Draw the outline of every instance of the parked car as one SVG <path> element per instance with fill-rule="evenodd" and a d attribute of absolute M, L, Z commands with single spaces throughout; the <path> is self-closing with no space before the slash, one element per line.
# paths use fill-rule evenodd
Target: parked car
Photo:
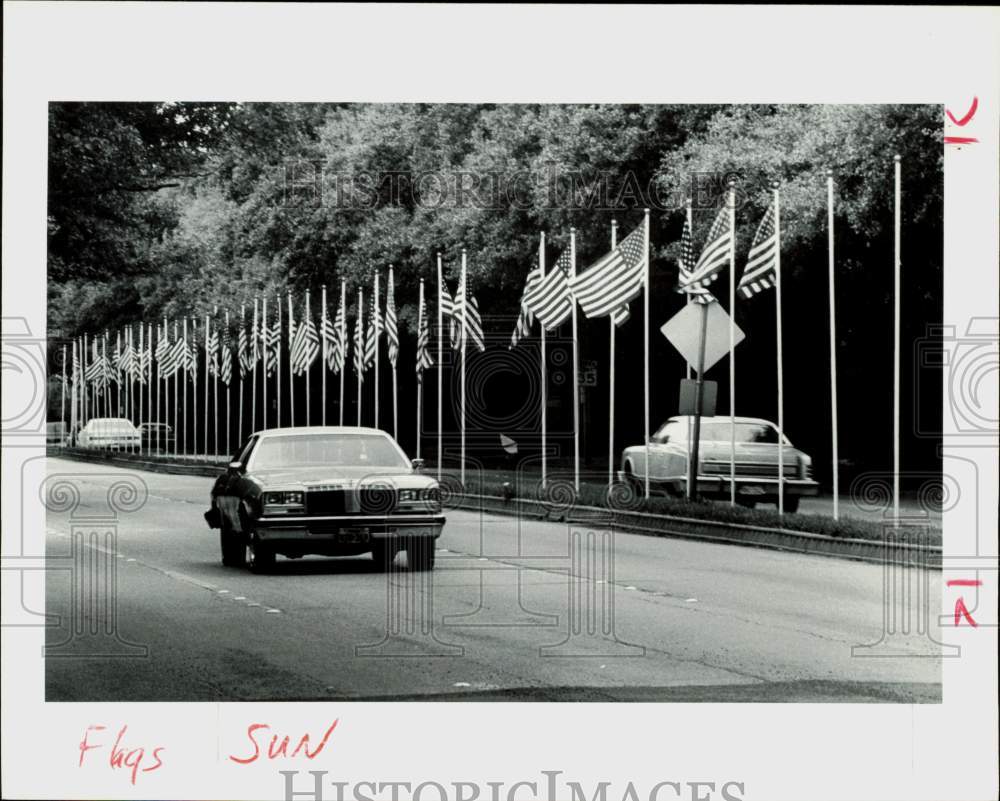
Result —
<path fill-rule="evenodd" d="M 143 448 L 172 448 L 174 441 L 173 427 L 164 423 L 148 422 L 140 424 L 139 429 Z"/>
<path fill-rule="evenodd" d="M 84 425 L 77 438 L 77 446 L 87 448 L 112 448 L 117 449 L 138 448 L 142 442 L 139 430 L 127 418 L 93 418 Z"/>
<path fill-rule="evenodd" d="M 392 437 L 378 429 L 358 427 L 303 427 L 266 430 L 252 434 L 214 485 L 205 517 L 210 528 L 219 528 L 222 563 L 228 566 L 248 566 L 257 573 L 271 568 L 277 554 L 296 559 L 306 554 L 353 555 L 371 552 L 378 565 L 388 569 L 399 551 L 405 550 L 410 569 L 432 570 L 435 560 L 435 543 L 445 524 L 437 481 L 420 473 L 420 461 L 411 461 Z"/>
<path fill-rule="evenodd" d="M 70 433 L 66 424 L 60 421 L 46 423 L 46 441 L 47 445 L 64 446 L 70 444 Z"/>
<path fill-rule="evenodd" d="M 777 427 L 769 421 L 758 418 L 735 417 L 735 479 L 738 503 L 751 508 L 758 502 L 778 503 L 779 437 Z M 677 416 L 669 418 L 649 440 L 649 475 L 651 488 L 681 496 L 686 492 L 689 445 L 694 417 Z M 716 416 L 701 418 L 697 495 L 702 497 L 724 499 L 730 498 L 731 452 L 731 429 L 729 417 Z M 812 478 L 811 457 L 795 448 L 785 436 L 783 441 L 784 509 L 790 512 L 797 511 L 800 497 L 818 495 L 819 486 Z M 646 446 L 638 445 L 626 448 L 622 454 L 619 478 L 639 487 L 645 484 Z"/>

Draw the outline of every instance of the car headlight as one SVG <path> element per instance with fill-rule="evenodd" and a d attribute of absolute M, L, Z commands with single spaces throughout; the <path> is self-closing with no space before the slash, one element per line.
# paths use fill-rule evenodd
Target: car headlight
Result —
<path fill-rule="evenodd" d="M 800 471 L 801 469 L 800 477 L 803 479 L 812 479 L 812 458 L 806 455 L 802 455 L 800 459 Z"/>
<path fill-rule="evenodd" d="M 403 512 L 418 511 L 439 512 L 441 508 L 440 490 L 436 487 L 429 487 L 425 488 L 411 488 L 399 490 L 396 511 Z"/>
<path fill-rule="evenodd" d="M 265 514 L 297 514 L 304 512 L 304 493 L 300 491 L 273 491 L 263 493 L 262 500 Z"/>

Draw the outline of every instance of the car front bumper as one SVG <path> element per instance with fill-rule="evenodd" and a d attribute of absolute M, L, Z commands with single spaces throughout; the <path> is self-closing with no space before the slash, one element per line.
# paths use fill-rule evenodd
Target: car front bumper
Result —
<path fill-rule="evenodd" d="M 256 533 L 262 541 L 298 542 L 357 544 L 412 540 L 417 539 L 435 539 L 441 535 L 446 519 L 444 515 L 413 514 L 400 514 L 384 516 L 364 516 L 356 515 L 311 517 L 305 516 L 260 517 L 256 522 Z"/>

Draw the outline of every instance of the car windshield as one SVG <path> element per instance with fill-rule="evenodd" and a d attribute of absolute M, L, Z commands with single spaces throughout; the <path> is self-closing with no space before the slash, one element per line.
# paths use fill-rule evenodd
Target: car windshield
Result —
<path fill-rule="evenodd" d="M 763 423 L 736 422 L 735 427 L 735 442 L 740 443 L 755 443 L 778 444 L 778 431 L 773 425 Z M 654 442 L 663 443 L 674 441 L 687 441 L 689 420 L 671 420 L 664 424 L 652 437 Z M 730 423 L 726 421 L 709 421 L 702 419 L 700 439 L 705 442 L 729 442 L 731 437 Z M 789 444 L 786 437 L 785 443 Z"/>
<path fill-rule="evenodd" d="M 271 436 L 262 438 L 254 452 L 252 459 L 252 469 L 271 469 L 287 467 L 328 466 L 384 467 L 408 469 L 410 465 L 388 438 L 377 434 L 343 433 L 325 433 L 308 435 Z"/>
<path fill-rule="evenodd" d="M 99 433 L 134 433 L 136 430 L 130 421 L 123 419 L 99 419 L 89 421 L 87 428 L 92 431 Z"/>

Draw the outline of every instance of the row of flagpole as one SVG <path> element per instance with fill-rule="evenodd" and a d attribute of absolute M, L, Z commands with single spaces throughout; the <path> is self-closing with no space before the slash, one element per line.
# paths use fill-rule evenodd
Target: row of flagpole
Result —
<path fill-rule="evenodd" d="M 576 267 L 576 231 L 570 228 L 569 248 L 550 270 L 546 266 L 546 233 L 540 233 L 537 268 L 528 275 L 513 344 L 530 329 L 534 316 L 540 320 L 540 411 L 542 484 L 548 479 L 548 402 L 546 336 L 569 318 L 572 329 L 574 486 L 580 488 L 578 304 L 587 317 L 609 317 L 609 405 L 608 480 L 613 482 L 615 458 L 615 332 L 628 316 L 628 303 L 643 291 L 643 425 L 645 448 L 644 495 L 650 492 L 650 247 L 649 210 L 645 210 L 643 223 L 619 245 L 616 220 L 611 222 L 611 252 L 581 274 Z M 724 206 L 710 230 L 700 258 L 695 262 L 690 247 L 682 247 L 679 291 L 686 293 L 685 302 L 715 303 L 707 288 L 725 265 L 729 267 L 729 335 L 730 503 L 736 503 L 735 372 L 735 311 L 737 290 L 748 298 L 767 287 L 775 288 L 779 510 L 784 504 L 784 408 L 780 193 L 774 184 L 771 205 L 756 234 L 746 270 L 737 286 L 735 242 L 735 187 L 731 181 Z M 66 347 L 63 351 L 62 418 L 65 429 L 66 383 L 71 380 L 70 413 L 72 428 L 94 416 L 109 416 L 112 408 L 138 419 L 153 412 L 153 325 L 140 326 L 137 339 L 128 326 L 123 350 L 120 333 L 115 345 L 116 372 L 127 366 L 128 382 L 108 372 L 108 336 L 82 337 L 72 344 L 73 376 L 66 377 Z M 327 424 L 327 368 L 339 373 L 339 423 L 343 425 L 347 350 L 346 281 L 342 280 L 337 319 L 330 325 L 326 290 L 323 286 L 320 335 L 316 334 L 306 291 L 303 320 L 296 329 L 292 294 L 288 292 L 288 326 L 290 419 L 295 426 L 294 376 L 305 374 L 306 424 L 311 422 L 310 366 L 322 345 L 322 424 Z M 470 332 L 477 348 L 485 349 L 478 306 L 468 291 L 467 253 L 462 250 L 459 289 L 453 298 L 445 285 L 440 252 L 437 256 L 437 435 L 439 476 L 443 460 L 443 363 L 444 317 L 449 317 L 452 348 L 458 351 L 460 378 L 460 472 L 464 483 L 466 459 L 466 360 Z M 281 423 L 281 302 L 276 303 L 277 326 L 268 325 L 267 297 L 254 301 L 250 342 L 246 344 L 245 307 L 240 307 L 238 436 L 244 437 L 243 382 L 251 372 L 251 431 L 257 427 L 257 361 L 262 363 L 263 424 L 269 428 L 267 393 L 272 360 L 276 363 L 277 419 Z M 357 424 L 362 422 L 364 371 L 374 367 L 374 422 L 379 426 L 379 338 L 386 325 L 393 386 L 392 425 L 398 435 L 397 332 L 394 299 L 394 275 L 390 265 L 384 319 L 379 306 L 379 274 L 375 275 L 367 338 L 365 334 L 364 288 L 358 288 L 354 359 L 357 381 Z M 187 432 L 187 390 L 178 405 L 178 370 L 188 372 L 197 399 L 197 359 L 188 348 L 188 318 L 183 318 L 180 331 L 174 321 L 174 344 L 170 346 L 168 322 L 156 326 L 156 422 L 162 423 L 172 378 L 174 431 Z M 830 393 L 834 517 L 838 516 L 839 473 L 834 231 L 835 189 L 833 173 L 827 173 L 827 189 Z M 893 488 L 895 517 L 899 512 L 900 279 L 901 159 L 894 157 Z M 207 454 L 209 377 L 215 391 L 214 417 L 218 423 L 219 346 L 211 315 L 204 315 L 204 441 Z M 421 278 L 419 290 L 417 376 L 417 451 L 419 456 L 423 409 L 423 372 L 434 363 L 428 348 L 425 288 Z M 230 397 L 226 392 L 226 449 L 229 453 Z M 685 237 L 691 236 L 692 216 L 690 201 L 686 204 Z M 225 348 L 229 348 L 229 311 L 224 312 Z M 137 358 L 141 372 L 136 380 L 131 358 Z M 112 405 L 109 386 L 117 384 L 116 403 Z M 218 427 L 216 423 L 214 451 L 218 453 Z M 198 420 L 192 428 L 197 449 Z M 197 323 L 192 319 L 193 337 L 197 338 Z"/>

